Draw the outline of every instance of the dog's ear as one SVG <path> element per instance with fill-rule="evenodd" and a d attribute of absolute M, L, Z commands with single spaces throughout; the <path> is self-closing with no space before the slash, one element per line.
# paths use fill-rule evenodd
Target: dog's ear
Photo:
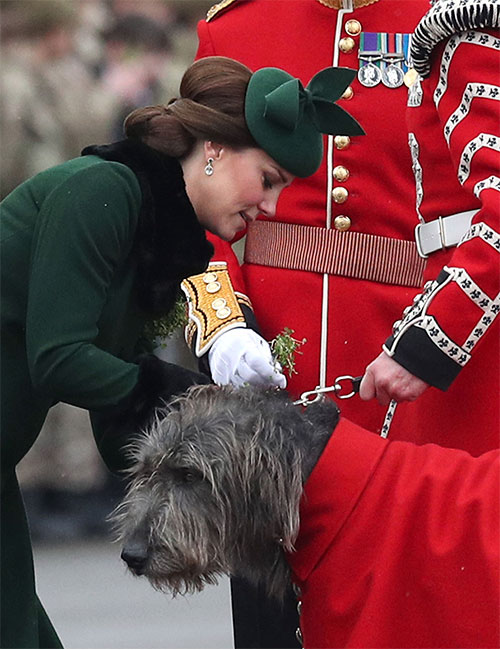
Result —
<path fill-rule="evenodd" d="M 308 452 L 304 458 L 303 467 L 303 475 L 305 481 L 307 479 L 318 461 L 329 439 L 334 434 L 334 430 L 339 420 L 340 412 L 335 402 L 329 399 L 321 399 L 318 402 L 308 405 L 303 412 L 303 417 L 309 425 L 309 447 Z"/>
<path fill-rule="evenodd" d="M 306 407 L 304 415 L 307 420 L 309 420 L 316 430 L 331 435 L 339 421 L 340 411 L 335 402 L 330 399 L 325 398 Z"/>

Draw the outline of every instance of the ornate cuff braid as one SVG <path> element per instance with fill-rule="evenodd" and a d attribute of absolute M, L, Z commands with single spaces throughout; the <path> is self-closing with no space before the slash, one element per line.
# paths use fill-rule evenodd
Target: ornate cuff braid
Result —
<path fill-rule="evenodd" d="M 187 278 L 182 282 L 181 287 L 187 299 L 189 322 L 185 333 L 187 343 L 198 358 L 208 351 L 215 340 L 223 333 L 235 327 L 246 327 L 246 321 L 240 303 L 249 305 L 248 297 L 235 293 L 225 262 L 215 262 L 209 264 L 208 269 L 203 273 Z"/>

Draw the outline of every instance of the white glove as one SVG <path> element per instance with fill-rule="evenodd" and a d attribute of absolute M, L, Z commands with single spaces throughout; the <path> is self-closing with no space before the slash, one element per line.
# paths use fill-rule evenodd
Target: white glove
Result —
<path fill-rule="evenodd" d="M 239 327 L 230 330 L 222 334 L 212 345 L 208 358 L 213 381 L 219 385 L 231 384 L 238 387 L 248 384 L 285 388 L 287 383 L 280 364 L 274 360 L 268 343 L 253 330 Z"/>

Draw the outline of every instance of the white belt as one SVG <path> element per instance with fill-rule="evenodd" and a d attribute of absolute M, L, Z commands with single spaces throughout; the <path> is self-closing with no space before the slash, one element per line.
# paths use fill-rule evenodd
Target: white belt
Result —
<path fill-rule="evenodd" d="M 457 245 L 463 236 L 470 227 L 472 218 L 479 210 L 470 210 L 444 217 L 439 217 L 431 222 L 418 224 L 415 229 L 415 236 L 418 253 L 421 257 L 426 258 L 430 253 Z"/>

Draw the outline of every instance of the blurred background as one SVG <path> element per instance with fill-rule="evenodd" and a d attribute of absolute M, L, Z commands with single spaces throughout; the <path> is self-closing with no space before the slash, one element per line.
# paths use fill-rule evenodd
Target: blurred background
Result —
<path fill-rule="evenodd" d="M 121 139 L 123 118 L 135 107 L 166 102 L 177 94 L 181 75 L 194 59 L 197 46 L 196 26 L 216 0 L 0 0 L 0 198 L 4 198 L 14 187 L 37 172 L 78 155 L 84 146 Z M 119 558 L 119 550 L 111 545 L 109 526 L 106 519 L 123 492 L 122 482 L 108 473 L 96 451 L 86 411 L 61 404 L 52 408 L 37 442 L 18 468 L 30 521 L 40 593 L 67 647 L 231 647 L 227 581 L 206 596 L 178 600 L 173 607 L 168 596 L 155 593 L 149 585 L 127 576 Z M 159 353 L 164 359 L 194 368 L 180 332 L 162 343 Z M 205 632 L 200 636 L 190 618 L 201 602 L 204 613 L 197 616 Z M 112 601 L 121 629 L 109 627 L 110 615 L 105 605 Z M 149 637 L 139 630 L 135 636 L 132 631 L 138 621 L 148 622 Z M 187 625 L 185 638 L 179 628 L 185 611 Z M 83 631 L 97 624 L 90 639 Z M 161 618 L 152 624 L 152 608 Z M 217 628 L 211 638 L 207 621 Z M 85 617 L 85 606 L 94 608 Z M 67 592 L 63 585 L 66 579 L 70 585 Z M 174 627 L 181 636 L 171 635 Z M 98 574 L 100 586 L 92 578 Z M 224 612 L 223 624 L 218 615 Z"/>

